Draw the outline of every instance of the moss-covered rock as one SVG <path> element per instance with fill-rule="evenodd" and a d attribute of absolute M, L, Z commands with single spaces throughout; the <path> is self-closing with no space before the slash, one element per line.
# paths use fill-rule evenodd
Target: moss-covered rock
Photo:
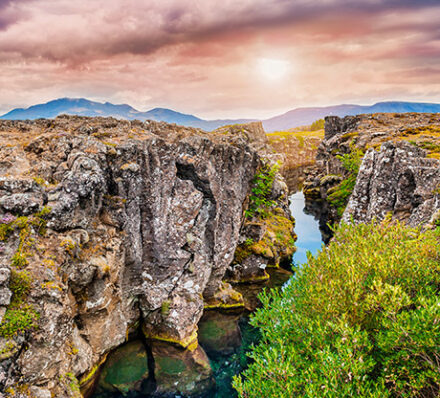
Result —
<path fill-rule="evenodd" d="M 219 311 L 207 311 L 199 322 L 199 342 L 209 355 L 210 353 L 231 354 L 241 343 L 241 335 L 238 323 L 241 314 L 226 314 Z"/>
<path fill-rule="evenodd" d="M 155 367 L 154 373 L 157 386 L 156 393 L 161 394 L 181 394 L 187 396 L 196 396 L 204 393 L 210 390 L 214 384 L 212 373 L 208 357 L 202 348 L 198 346 L 194 349 L 185 349 L 177 345 L 158 340 L 152 340 L 151 344 Z"/>
<path fill-rule="evenodd" d="M 103 391 L 118 392 L 125 394 L 131 391 L 141 391 L 142 384 L 149 376 L 148 358 L 146 349 L 142 341 L 138 340 L 126 344 L 118 348 L 109 355 L 100 375 L 99 384 L 98 388 Z"/>
<path fill-rule="evenodd" d="M 233 289 L 231 285 L 225 282 L 222 282 L 217 292 L 213 296 L 206 299 L 204 305 L 204 309 L 207 310 L 217 309 L 224 310 L 239 310 L 244 308 L 244 301 L 242 296 L 240 293 Z"/>

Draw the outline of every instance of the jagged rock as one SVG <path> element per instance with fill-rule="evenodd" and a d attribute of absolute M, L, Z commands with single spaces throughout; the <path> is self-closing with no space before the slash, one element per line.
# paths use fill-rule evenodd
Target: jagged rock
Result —
<path fill-rule="evenodd" d="M 355 187 L 345 211 L 342 219 L 346 222 L 368 222 L 374 219 L 383 220 L 388 213 L 394 218 L 403 221 L 412 226 L 426 225 L 440 208 L 440 160 L 426 158 L 426 152 L 406 142 L 385 142 L 378 153 L 372 149 L 367 152 L 360 168 Z"/>
<path fill-rule="evenodd" d="M 234 257 L 252 180 L 261 161 L 261 154 L 268 142 L 260 123 L 232 127 L 228 130 L 209 133 L 164 123 L 119 121 L 111 118 L 86 118 L 62 116 L 50 121 L 0 121 L 0 144 L 0 160 L 5 159 L 16 167 L 7 169 L 9 176 L 0 178 L 1 215 L 8 209 L 16 216 L 31 214 L 45 206 L 51 210 L 46 217 L 48 232 L 40 237 L 36 228 L 29 228 L 24 235 L 17 227 L 12 231 L 0 256 L 1 263 L 7 266 L 20 244 L 26 250 L 24 267 L 32 278 L 32 288 L 25 302 L 40 314 L 38 327 L 14 337 L 18 349 L 13 360 L 0 361 L 0 388 L 5 388 L 19 381 L 50 391 L 53 396 L 68 397 L 69 375 L 79 379 L 83 392 L 90 394 L 108 353 L 118 347 L 142 327 L 151 344 L 160 392 L 194 394 L 212 387 L 211 371 L 206 355 L 193 337 L 206 304 L 222 297 L 222 280 Z M 282 198 L 281 211 L 287 207 L 285 184 L 277 179 L 273 197 Z M 176 361 L 168 367 L 166 361 L 167 356 Z M 22 142 L 25 130 L 27 143 Z M 20 205 L 8 206 L 9 201 Z"/>
<path fill-rule="evenodd" d="M 319 218 L 321 230 L 329 238 L 327 224 L 333 224 L 340 221 L 343 212 L 328 200 L 329 196 L 349 173 L 343 166 L 339 156 L 351 153 L 355 149 L 368 154 L 363 165 L 362 178 L 357 181 L 364 187 L 359 187 L 356 202 L 352 202 L 344 218 L 346 220 L 353 214 L 358 221 L 364 216 L 366 222 L 374 214 L 382 219 L 384 211 L 395 211 L 394 217 L 408 221 L 415 226 L 418 220 L 425 223 L 430 209 L 434 209 L 437 204 L 426 199 L 433 195 L 422 191 L 422 198 L 417 199 L 418 191 L 409 194 L 411 198 L 405 197 L 406 193 L 412 192 L 413 171 L 409 165 L 400 167 L 397 160 L 389 166 L 395 168 L 399 179 L 389 171 L 385 163 L 385 152 L 391 150 L 386 142 L 407 141 L 413 146 L 399 147 L 398 153 L 407 151 L 411 159 L 415 152 L 420 153 L 413 159 L 429 156 L 431 160 L 417 160 L 418 167 L 436 168 L 434 159 L 439 158 L 440 138 L 440 117 L 436 114 L 424 114 L 416 113 L 394 114 L 378 113 L 380 114 L 349 116 L 342 118 L 331 116 L 326 118 L 325 137 L 318 149 L 316 157 L 316 168 L 310 172 L 304 187 L 307 210 Z M 388 191 L 379 187 L 380 174 L 378 167 L 389 176 Z M 380 148 L 382 144 L 386 148 L 380 156 L 384 156 L 381 167 L 378 163 L 379 155 L 372 153 Z M 399 157 L 404 162 L 410 162 L 402 153 Z M 366 187 L 367 180 L 372 182 L 375 188 Z M 426 152 L 417 152 L 417 147 L 426 148 Z M 400 174 L 400 168 L 407 168 L 406 174 Z M 424 201 L 424 205 L 416 204 L 420 200 Z M 367 211 L 368 203 L 372 199 L 371 206 Z M 369 164 L 374 170 L 366 170 Z M 398 188 L 395 184 L 407 184 Z M 377 212 L 373 209 L 375 205 L 379 206 Z M 411 215 L 414 210 L 418 215 Z M 358 210 L 353 208 L 359 204 Z M 397 203 L 390 203 L 395 199 Z"/>

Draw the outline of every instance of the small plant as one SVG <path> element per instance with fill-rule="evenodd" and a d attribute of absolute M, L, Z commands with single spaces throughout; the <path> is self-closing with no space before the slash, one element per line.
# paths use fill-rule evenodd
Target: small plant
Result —
<path fill-rule="evenodd" d="M 33 179 L 37 185 L 42 186 L 48 185 L 47 184 L 47 183 L 45 179 L 40 177 L 33 177 Z"/>
<path fill-rule="evenodd" d="M 8 307 L 2 322 L 0 326 L 0 336 L 6 338 L 10 338 L 16 335 L 37 327 L 38 323 L 39 315 L 30 304 L 24 304 L 20 306 L 12 305 Z"/>
<path fill-rule="evenodd" d="M 275 203 L 270 197 L 275 176 L 279 169 L 279 165 L 277 164 L 271 166 L 264 164 L 266 165 L 262 165 L 252 181 L 252 192 L 250 196 L 250 202 L 245 214 L 247 218 L 251 218 L 258 216 L 261 218 L 265 218 L 268 214 L 271 207 L 275 205 Z"/>
<path fill-rule="evenodd" d="M 11 260 L 11 265 L 12 265 L 17 268 L 21 269 L 27 266 L 28 264 L 27 255 L 25 254 L 21 254 L 21 253 L 17 251 L 12 257 Z"/>
<path fill-rule="evenodd" d="M 13 294 L 14 299 L 18 301 L 22 301 L 26 297 L 29 292 L 31 288 L 31 284 L 32 280 L 28 272 L 22 271 L 11 270 L 11 274 L 9 284 L 9 288 Z"/>
<path fill-rule="evenodd" d="M 248 238 L 245 240 L 245 246 L 252 246 L 255 242 L 252 240 L 254 239 Z"/>
<path fill-rule="evenodd" d="M 39 318 L 39 315 L 30 304 L 26 303 L 26 299 L 31 289 L 31 276 L 25 271 L 18 271 L 12 270 L 9 283 L 9 288 L 13 294 L 11 302 L 0 325 L 0 336 L 6 338 L 10 338 L 18 334 L 37 327 L 37 322 Z"/>
<path fill-rule="evenodd" d="M 60 247 L 64 248 L 65 251 L 72 257 L 76 257 L 77 247 L 77 243 L 72 239 L 68 237 L 68 238 L 63 239 L 60 244 Z"/>

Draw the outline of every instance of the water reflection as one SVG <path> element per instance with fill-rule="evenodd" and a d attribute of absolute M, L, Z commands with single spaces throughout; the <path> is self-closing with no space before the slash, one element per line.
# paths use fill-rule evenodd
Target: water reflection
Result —
<path fill-rule="evenodd" d="M 296 221 L 295 228 L 295 233 L 297 234 L 298 238 L 296 242 L 297 251 L 294 255 L 293 260 L 296 265 L 299 265 L 307 262 L 307 258 L 306 254 L 308 250 L 314 255 L 321 247 L 323 243 L 321 232 L 319 228 L 319 221 L 309 214 L 305 213 L 304 209 L 305 207 L 305 199 L 302 191 L 299 191 L 290 196 L 290 210 Z"/>

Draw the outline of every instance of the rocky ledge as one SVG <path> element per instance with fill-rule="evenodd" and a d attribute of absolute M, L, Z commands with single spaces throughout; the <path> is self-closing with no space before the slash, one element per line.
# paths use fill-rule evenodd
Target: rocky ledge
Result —
<path fill-rule="evenodd" d="M 110 118 L 89 118 L 61 116 L 53 120 L 38 120 L 33 122 L 1 121 L 0 128 L 0 388 L 7 396 L 28 396 L 40 398 L 89 396 L 96 386 L 107 391 L 139 390 L 160 396 L 170 394 L 197 395 L 212 387 L 212 373 L 206 353 L 198 344 L 197 325 L 205 309 L 244 306 L 243 297 L 224 281 L 226 275 L 234 283 L 258 281 L 267 263 L 276 266 L 293 253 L 293 223 L 288 214 L 286 185 L 275 174 L 265 199 L 273 217 L 246 213 L 259 170 L 268 162 L 266 137 L 260 123 L 225 128 L 212 133 L 155 122 L 121 121 Z M 246 263 L 235 255 L 237 245 L 257 246 L 260 240 L 270 252 L 252 248 L 252 261 Z M 135 380 L 119 379 L 111 369 L 123 357 L 131 358 L 118 375 L 135 373 Z M 286 251 L 277 246 L 274 225 L 292 247 Z M 252 233 L 251 223 L 258 224 Z"/>
<path fill-rule="evenodd" d="M 413 226 L 437 222 L 440 205 L 440 116 L 436 114 L 428 114 L 407 113 L 405 114 L 380 114 L 340 117 L 327 117 L 325 123 L 325 137 L 318 149 L 316 166 L 303 187 L 308 203 L 309 210 L 320 216 L 321 224 L 338 222 L 342 217 L 345 221 L 364 222 L 374 219 L 380 220 L 387 216 L 407 223 Z"/>

